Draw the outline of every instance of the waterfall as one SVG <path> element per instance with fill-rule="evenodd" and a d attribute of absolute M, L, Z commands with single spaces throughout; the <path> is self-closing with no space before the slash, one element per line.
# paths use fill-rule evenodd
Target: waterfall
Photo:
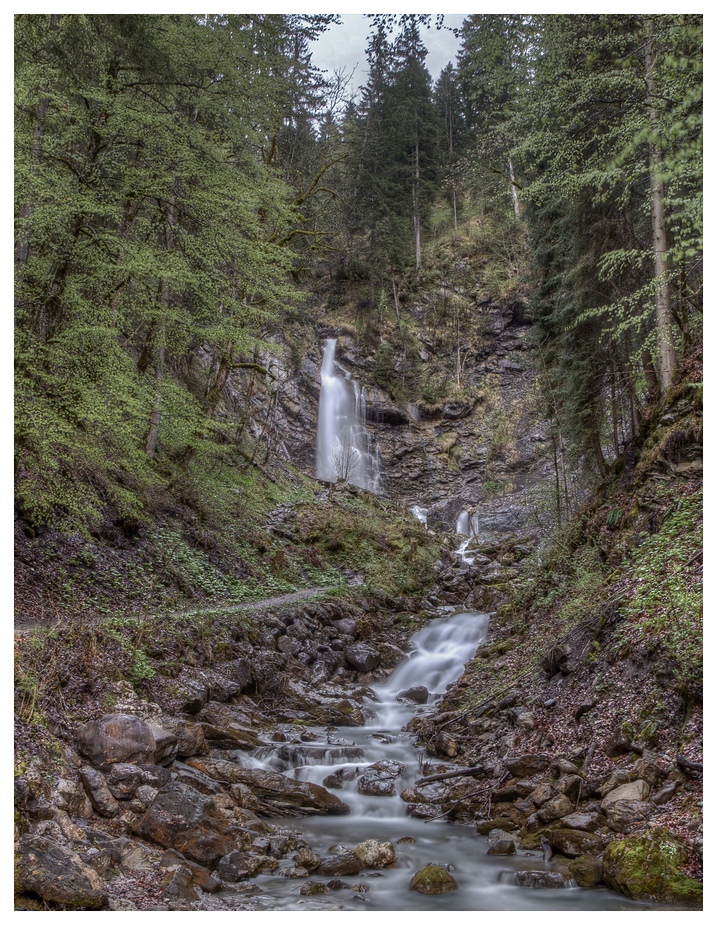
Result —
<path fill-rule="evenodd" d="M 456 533 L 461 535 L 470 536 L 471 532 L 471 528 L 470 517 L 467 511 L 463 510 L 459 516 L 456 525 Z"/>
<path fill-rule="evenodd" d="M 380 449 L 365 426 L 366 391 L 347 375 L 343 376 L 335 361 L 337 339 L 333 338 L 326 341 L 323 351 L 317 444 L 316 470 L 317 478 L 327 481 L 342 479 L 377 494 L 383 494 Z"/>

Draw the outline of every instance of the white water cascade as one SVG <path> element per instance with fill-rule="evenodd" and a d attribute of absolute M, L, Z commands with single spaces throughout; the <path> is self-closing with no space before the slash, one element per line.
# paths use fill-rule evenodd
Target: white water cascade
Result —
<path fill-rule="evenodd" d="M 461 543 L 457 551 L 463 562 L 468 565 L 472 565 L 474 561 L 474 557 L 468 557 L 467 550 L 469 545 L 476 535 L 477 523 L 476 515 L 470 515 L 468 511 L 464 510 L 459 516 L 456 523 L 456 533 L 460 536 L 466 537 Z"/>
<path fill-rule="evenodd" d="M 366 392 L 348 374 L 344 375 L 335 360 L 336 339 L 327 339 L 323 351 L 317 446 L 316 469 L 317 478 L 332 482 L 342 479 L 376 494 L 383 494 L 380 449 L 365 426 Z"/>
<path fill-rule="evenodd" d="M 488 856 L 488 838 L 476 834 L 474 826 L 451 824 L 441 810 L 417 805 L 412 811 L 399 794 L 436 768 L 425 768 L 413 734 L 405 728 L 413 717 L 435 710 L 442 695 L 461 673 L 487 635 L 489 614 L 463 611 L 434 621 L 414 634 L 411 655 L 382 683 L 373 684 L 364 701 L 365 726 L 306 730 L 288 742 L 285 734 L 257 749 L 251 757 L 242 755 L 241 765 L 276 771 L 296 779 L 331 788 L 350 808 L 350 816 L 307 816 L 292 823 L 283 816 L 269 820 L 276 825 L 298 829 L 318 856 L 325 859 L 368 839 L 394 844 L 397 860 L 391 867 L 347 877 L 348 883 L 334 878 L 331 890 L 304 898 L 292 872 L 295 862 L 288 857 L 279 861 L 279 869 L 255 877 L 260 910 L 291 911 L 384 911 L 444 913 L 454 911 L 558 911 L 613 910 L 645 908 L 612 893 L 574 889 L 524 889 L 517 885 L 517 871 L 525 869 L 550 870 L 540 849 L 509 856 Z M 453 893 L 427 897 L 408 889 L 412 875 L 429 863 L 449 864 L 459 886 Z M 393 792 L 371 793 L 360 786 L 361 776 L 378 761 L 398 763 Z M 408 688 L 425 687 L 429 693 L 425 705 L 419 705 L 404 696 Z M 312 873 L 310 879 L 326 882 L 328 877 Z"/>

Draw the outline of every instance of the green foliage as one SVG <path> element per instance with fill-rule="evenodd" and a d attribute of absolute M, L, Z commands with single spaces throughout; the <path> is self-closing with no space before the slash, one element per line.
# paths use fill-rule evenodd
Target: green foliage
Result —
<path fill-rule="evenodd" d="M 685 690 L 700 694 L 702 686 L 702 628 L 703 624 L 701 584 L 695 580 L 692 563 L 702 544 L 702 492 L 676 502 L 668 513 L 658 532 L 645 538 L 632 554 L 629 569 L 634 582 L 635 593 L 620 609 L 626 621 L 621 635 L 624 643 L 630 645 L 638 644 L 668 659 Z"/>

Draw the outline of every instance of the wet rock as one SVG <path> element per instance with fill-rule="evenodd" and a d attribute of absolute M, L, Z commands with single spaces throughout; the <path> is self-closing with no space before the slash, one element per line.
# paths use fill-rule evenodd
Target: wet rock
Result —
<path fill-rule="evenodd" d="M 488 835 L 494 829 L 501 829 L 509 832 L 516 831 L 519 827 L 510 817 L 496 817 L 492 819 L 481 821 L 476 824 L 476 833 L 482 835 Z"/>
<path fill-rule="evenodd" d="M 377 650 L 365 643 L 357 643 L 348 647 L 345 652 L 345 656 L 350 665 L 362 672 L 366 673 L 374 671 L 379 665 L 381 661 L 381 655 Z"/>
<path fill-rule="evenodd" d="M 211 867 L 220 858 L 232 851 L 236 845 L 236 837 L 222 815 L 215 808 L 212 798 L 203 795 L 185 784 L 174 782 L 164 786 L 138 825 L 138 835 L 167 848 L 173 848 L 200 865 Z"/>
<path fill-rule="evenodd" d="M 220 858 L 216 865 L 215 872 L 218 877 L 224 882 L 233 883 L 250 878 L 250 871 L 245 857 L 242 852 L 238 850 L 234 850 Z"/>
<path fill-rule="evenodd" d="M 531 870 L 518 871 L 516 878 L 516 883 L 518 887 L 529 889 L 546 889 L 565 888 L 573 885 L 562 873 L 555 871 Z"/>
<path fill-rule="evenodd" d="M 299 891 L 300 895 L 305 896 L 311 896 L 325 894 L 331 891 L 327 883 L 313 881 L 309 881 L 302 885 Z"/>
<path fill-rule="evenodd" d="M 427 688 L 423 686 L 417 686 L 399 692 L 396 699 L 400 702 L 410 702 L 418 704 L 424 704 L 428 701 L 429 692 Z"/>
<path fill-rule="evenodd" d="M 293 858 L 297 866 L 303 867 L 311 873 L 321 865 L 321 858 L 307 847 L 302 847 Z"/>
<path fill-rule="evenodd" d="M 348 815 L 351 809 L 336 796 L 321 786 L 308 782 L 293 780 L 275 772 L 256 769 L 235 769 L 233 782 L 245 784 L 257 798 L 263 815 Z"/>
<path fill-rule="evenodd" d="M 688 860 L 683 842 L 664 828 L 656 828 L 645 834 L 614 841 L 607 846 L 603 858 L 603 878 L 610 887 L 636 900 L 645 900 L 664 903 L 699 905 L 702 901 L 702 884 L 682 874 L 679 869 Z"/>
<path fill-rule="evenodd" d="M 416 873 L 412 878 L 409 885 L 410 889 L 426 895 L 437 895 L 450 892 L 458 887 L 458 884 L 446 866 L 429 864 Z"/>
<path fill-rule="evenodd" d="M 20 891 L 35 894 L 47 902 L 60 904 L 69 910 L 99 910 L 108 908 L 109 899 L 102 880 L 95 870 L 83 863 L 75 853 L 55 841 L 40 836 L 23 835 L 19 843 L 17 866 L 17 878 Z"/>
<path fill-rule="evenodd" d="M 379 843 L 376 839 L 371 839 L 358 844 L 353 851 L 360 860 L 365 868 L 370 869 L 380 869 L 390 866 L 395 863 L 396 858 L 395 851 L 391 842 L 387 842 Z"/>
<path fill-rule="evenodd" d="M 333 856 L 323 860 L 318 868 L 317 872 L 319 875 L 332 877 L 353 876 L 359 873 L 364 869 L 364 865 L 355 852 L 343 849 Z"/>
<path fill-rule="evenodd" d="M 583 855 L 572 860 L 568 863 L 567 867 L 570 877 L 576 882 L 577 886 L 586 889 L 596 886 L 603 881 L 602 872 L 602 860 L 590 855 Z"/>
<path fill-rule="evenodd" d="M 322 783 L 324 787 L 335 789 L 342 789 L 345 782 L 352 780 L 358 775 L 358 768 L 347 767 L 338 769 L 334 772 L 323 779 Z"/>
<path fill-rule="evenodd" d="M 112 714 L 87 723 L 77 731 L 77 748 L 96 768 L 105 768 L 116 762 L 140 763 L 153 761 L 156 747 L 154 737 L 148 724 L 137 716 L 122 714 Z"/>
<path fill-rule="evenodd" d="M 516 846 L 514 840 L 511 838 L 500 838 L 492 843 L 487 850 L 487 855 L 496 855 L 501 856 L 515 854 L 516 852 Z"/>
<path fill-rule="evenodd" d="M 397 781 L 404 769 L 404 765 L 399 762 L 391 760 L 382 760 L 368 767 L 360 776 L 358 782 L 358 791 L 364 795 L 381 796 L 392 796 L 396 794 L 397 788 Z"/>
<path fill-rule="evenodd" d="M 548 843 L 553 850 L 569 858 L 576 858 L 582 855 L 598 855 L 604 850 L 605 844 L 602 840 L 593 834 L 576 829 L 560 828 L 551 830 L 546 836 Z"/>
<path fill-rule="evenodd" d="M 90 766 L 83 766 L 79 771 L 80 779 L 91 802 L 97 813 L 108 818 L 116 816 L 119 810 L 118 802 L 111 793 L 104 775 L 96 769 Z"/>

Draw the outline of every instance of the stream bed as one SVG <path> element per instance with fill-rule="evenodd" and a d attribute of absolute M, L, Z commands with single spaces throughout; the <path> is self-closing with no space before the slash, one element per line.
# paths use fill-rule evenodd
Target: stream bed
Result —
<path fill-rule="evenodd" d="M 588 890 L 576 887 L 534 889 L 519 887 L 515 879 L 519 870 L 552 870 L 539 850 L 508 856 L 487 856 L 488 837 L 477 835 L 474 828 L 437 818 L 427 820 L 408 816 L 408 805 L 400 799 L 400 793 L 422 775 L 422 752 L 414 746 L 414 736 L 402 730 L 418 711 L 433 711 L 435 702 L 460 675 L 464 666 L 487 635 L 489 614 L 465 612 L 439 618 L 418 632 L 412 640 L 413 651 L 385 682 L 370 687 L 375 698 L 365 698 L 366 723 L 363 727 L 310 729 L 301 737 L 306 741 L 265 745 L 248 760 L 252 767 L 281 771 L 291 777 L 327 786 L 324 779 L 333 774 L 334 791 L 351 809 L 350 816 L 314 816 L 291 822 L 284 817 L 267 820 L 283 829 L 297 830 L 317 855 L 328 857 L 370 839 L 392 843 L 397 857 L 394 866 L 345 877 L 327 893 L 305 896 L 299 892 L 308 880 L 325 882 L 330 878 L 314 875 L 304 879 L 290 875 L 295 862 L 284 858 L 275 872 L 258 876 L 255 882 L 259 892 L 252 897 L 254 907 L 263 910 L 402 910 L 524 910 L 563 911 L 665 909 L 659 906 L 633 902 L 605 888 Z M 448 865 L 459 887 L 447 894 L 425 896 L 408 888 L 411 877 L 428 863 Z M 373 795 L 359 791 L 360 775 L 370 765 L 380 761 L 397 762 L 402 766 L 391 795 Z M 396 701 L 401 692 L 420 686 L 430 691 L 426 704 Z"/>

